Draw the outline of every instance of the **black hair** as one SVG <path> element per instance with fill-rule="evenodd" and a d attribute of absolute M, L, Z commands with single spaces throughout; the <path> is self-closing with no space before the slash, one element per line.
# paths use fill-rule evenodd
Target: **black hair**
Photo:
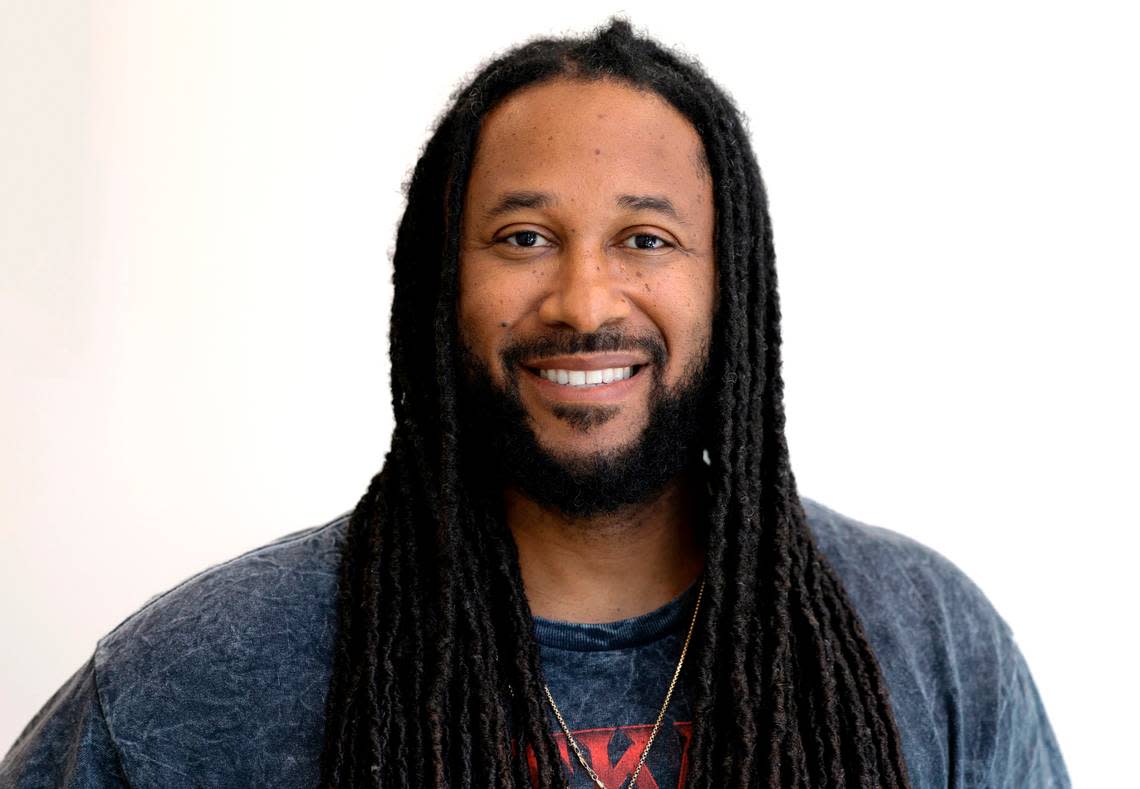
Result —
<path fill-rule="evenodd" d="M 462 473 L 463 420 L 459 418 L 460 358 L 456 306 L 461 211 L 483 117 L 502 100 L 521 88 L 554 79 L 613 80 L 660 95 L 692 123 L 703 143 L 715 201 L 715 254 L 720 290 L 710 346 L 711 418 L 707 430 L 706 587 L 687 686 L 693 704 L 688 787 L 904 787 L 909 785 L 887 688 L 863 628 L 836 574 L 813 543 L 797 493 L 785 439 L 775 261 L 766 194 L 741 114 L 698 64 L 634 32 L 628 22 L 618 18 L 586 37 L 535 40 L 494 59 L 459 90 L 427 143 L 407 186 L 407 204 L 396 238 L 390 344 L 395 428 L 386 461 L 352 514 L 342 547 L 333 670 L 327 698 L 321 786 L 383 786 L 523 787 L 532 784 L 524 752 L 531 749 L 540 787 L 563 786 L 564 779 L 543 696 L 542 667 L 513 542 L 498 499 Z"/>

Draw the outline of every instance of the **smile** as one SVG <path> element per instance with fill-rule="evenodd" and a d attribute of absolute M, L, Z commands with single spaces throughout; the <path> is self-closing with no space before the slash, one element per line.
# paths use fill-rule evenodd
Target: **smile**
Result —
<path fill-rule="evenodd" d="M 533 370 L 537 375 L 553 383 L 565 386 L 576 387 L 586 387 L 602 385 L 625 380 L 631 377 L 640 369 L 641 365 L 618 367 L 589 370 L 545 369 L 537 369 Z"/>

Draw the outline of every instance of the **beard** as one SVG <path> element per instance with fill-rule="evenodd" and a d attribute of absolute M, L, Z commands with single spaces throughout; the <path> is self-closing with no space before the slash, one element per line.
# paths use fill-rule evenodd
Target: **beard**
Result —
<path fill-rule="evenodd" d="M 540 505 L 577 518 L 608 514 L 651 500 L 678 474 L 702 464 L 700 438 L 708 408 L 709 349 L 705 346 L 674 387 L 668 389 L 661 380 L 666 354 L 663 342 L 657 337 L 634 337 L 607 331 L 589 334 L 569 334 L 515 343 L 499 352 L 508 381 L 504 389 L 494 383 L 490 370 L 465 344 L 461 344 L 462 377 L 459 406 L 465 474 L 477 479 L 490 491 L 512 485 Z M 532 374 L 520 365 L 521 359 L 604 351 L 627 351 L 639 349 L 647 353 L 652 363 L 638 374 L 651 374 L 647 425 L 631 443 L 571 457 L 560 457 L 539 443 L 519 394 L 518 376 Z M 617 416 L 622 405 L 554 405 L 551 412 L 573 428 L 585 433 Z"/>

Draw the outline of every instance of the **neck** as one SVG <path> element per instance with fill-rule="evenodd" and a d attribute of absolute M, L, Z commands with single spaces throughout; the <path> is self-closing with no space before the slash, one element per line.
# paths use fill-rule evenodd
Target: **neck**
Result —
<path fill-rule="evenodd" d="M 506 520 L 517 544 L 521 574 L 532 613 L 542 618 L 583 623 L 609 622 L 645 614 L 671 601 L 696 581 L 704 565 L 703 548 L 696 532 L 698 503 L 701 499 L 694 474 L 677 475 L 653 500 L 612 513 L 593 517 L 573 518 L 541 506 L 515 488 L 504 490 Z"/>

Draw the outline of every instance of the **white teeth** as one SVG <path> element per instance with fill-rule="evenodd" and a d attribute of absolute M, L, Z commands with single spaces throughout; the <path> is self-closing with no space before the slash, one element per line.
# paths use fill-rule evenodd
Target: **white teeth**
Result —
<path fill-rule="evenodd" d="M 607 368 L 599 370 L 579 370 L 541 369 L 537 371 L 540 376 L 552 382 L 564 385 L 577 386 L 590 386 L 610 383 L 627 379 L 632 375 L 632 366 L 619 368 Z"/>

